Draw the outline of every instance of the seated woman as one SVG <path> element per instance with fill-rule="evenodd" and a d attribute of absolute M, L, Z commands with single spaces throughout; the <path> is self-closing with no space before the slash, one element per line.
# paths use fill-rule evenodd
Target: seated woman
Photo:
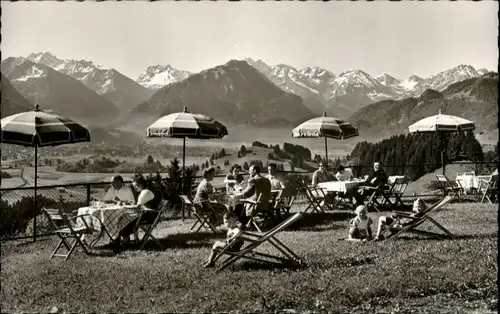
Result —
<path fill-rule="evenodd" d="M 227 207 L 229 207 L 229 211 L 234 213 L 239 217 L 241 217 L 244 213 L 244 204 L 236 200 L 232 200 L 230 205 Z M 241 193 L 246 187 L 246 183 L 245 185 L 243 174 L 242 175 L 241 173 L 236 175 L 236 183 L 234 184 L 233 193 L 230 194 L 234 194 Z"/>
<path fill-rule="evenodd" d="M 371 174 L 366 177 L 365 182 L 358 190 L 355 197 L 358 204 L 363 204 L 365 197 L 373 193 L 374 190 L 383 188 L 388 182 L 388 177 L 382 167 L 380 162 L 375 162 L 373 165 L 373 170 Z"/>
<path fill-rule="evenodd" d="M 236 183 L 236 175 L 237 177 L 238 173 L 241 173 L 241 166 L 237 164 L 231 165 L 230 172 L 226 177 L 224 181 L 224 182 L 226 185 L 226 191 L 229 195 L 230 194 L 234 193 L 234 186 Z"/>
<path fill-rule="evenodd" d="M 130 235 L 135 231 L 135 227 L 139 218 L 141 218 L 141 222 L 146 223 L 153 223 L 158 215 L 158 210 L 161 202 L 160 198 L 156 196 L 152 191 L 147 188 L 147 183 L 146 179 L 142 176 L 136 176 L 133 181 L 132 184 L 135 190 L 139 193 L 138 198 L 136 203 L 142 211 L 142 217 L 139 216 L 122 229 L 119 234 L 117 246 L 127 247 L 130 243 Z M 120 245 L 120 238 L 122 239 L 122 243 Z"/>
<path fill-rule="evenodd" d="M 227 210 L 225 205 L 215 202 L 211 202 L 209 196 L 214 193 L 214 189 L 211 182 L 215 176 L 215 169 L 212 167 L 204 170 L 203 175 L 203 180 L 199 183 L 193 202 L 200 210 L 210 213 L 210 220 L 213 224 L 217 224 L 217 218 L 216 214 L 224 212 Z"/>
<path fill-rule="evenodd" d="M 394 227 L 399 228 L 403 227 L 413 222 L 413 220 L 408 218 L 399 218 L 395 215 L 390 216 L 380 216 L 377 231 L 374 241 L 379 241 L 384 239 L 382 233 L 388 226 L 392 225 L 395 220 L 400 219 Z M 428 208 L 425 202 L 418 198 L 414 201 L 412 210 L 414 210 L 410 216 L 416 218 L 421 216 L 425 211 Z"/>
<path fill-rule="evenodd" d="M 108 190 L 104 198 L 104 202 L 124 202 L 130 204 L 135 204 L 135 199 L 134 195 L 132 191 L 129 187 L 124 185 L 124 181 L 121 175 L 114 175 L 111 180 L 111 186 Z"/>

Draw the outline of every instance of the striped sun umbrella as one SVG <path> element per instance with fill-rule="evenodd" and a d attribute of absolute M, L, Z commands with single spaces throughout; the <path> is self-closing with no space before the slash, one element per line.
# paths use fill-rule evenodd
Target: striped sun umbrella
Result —
<path fill-rule="evenodd" d="M 409 126 L 409 133 L 432 132 L 447 133 L 463 131 L 473 131 L 475 128 L 475 122 L 459 117 L 448 115 L 442 114 L 440 109 L 438 115 L 431 116 L 418 121 L 413 124 Z M 441 160 L 443 168 L 443 174 L 445 173 L 444 152 L 444 148 L 441 152 Z M 444 141 L 446 139 L 441 139 Z"/>
<path fill-rule="evenodd" d="M 227 128 L 222 124 L 214 119 L 206 115 L 189 113 L 186 106 L 184 107 L 183 112 L 174 113 L 164 116 L 156 121 L 147 128 L 147 137 L 158 137 L 183 138 L 183 156 L 182 163 L 183 175 L 184 177 L 185 161 L 185 146 L 186 138 L 205 139 L 219 139 L 228 134 Z"/>
<path fill-rule="evenodd" d="M 475 125 L 472 121 L 459 117 L 448 115 L 442 114 L 440 110 L 438 115 L 431 116 L 418 121 L 413 124 L 409 126 L 409 133 L 426 132 L 450 132 L 467 131 L 471 131 L 475 129 Z"/>
<path fill-rule="evenodd" d="M 13 144 L 18 145 L 33 147 L 35 148 L 35 168 L 34 191 L 34 207 L 36 211 L 37 205 L 37 181 L 38 147 L 51 146 L 81 142 L 86 142 L 90 141 L 90 133 L 86 128 L 75 122 L 65 117 L 52 113 L 46 112 L 39 110 L 39 106 L 37 103 L 35 110 L 16 114 L 1 119 L 1 143 Z M 34 240 L 36 240 L 36 213 L 35 211 L 34 220 Z"/>
<path fill-rule="evenodd" d="M 325 145 L 326 164 L 328 161 L 327 137 L 341 140 L 351 138 L 359 135 L 358 129 L 349 123 L 341 119 L 333 117 L 328 117 L 324 112 L 322 117 L 314 118 L 301 124 L 292 130 L 292 134 L 294 138 L 315 138 L 324 137 Z"/>

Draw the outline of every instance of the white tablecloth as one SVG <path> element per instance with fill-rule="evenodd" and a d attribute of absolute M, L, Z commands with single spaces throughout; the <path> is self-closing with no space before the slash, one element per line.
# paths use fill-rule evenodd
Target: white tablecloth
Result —
<path fill-rule="evenodd" d="M 365 180 L 359 180 L 355 181 L 333 181 L 318 183 L 318 186 L 323 189 L 330 192 L 341 192 L 345 193 L 349 190 L 354 189 L 363 184 Z"/>
<path fill-rule="evenodd" d="M 128 224 L 138 217 L 140 213 L 139 209 L 135 206 L 128 206 L 110 205 L 105 207 L 99 208 L 89 206 L 80 208 L 78 210 L 78 215 L 90 214 L 93 217 L 99 218 L 110 235 L 114 239 L 116 239 L 122 229 Z M 100 225 L 97 220 L 92 219 L 88 216 L 84 218 L 89 227 L 100 231 Z"/>
<path fill-rule="evenodd" d="M 388 178 L 388 182 L 391 183 L 395 182 L 397 179 L 401 179 L 405 177 L 406 176 L 397 175 L 393 175 L 395 176 L 389 176 Z"/>

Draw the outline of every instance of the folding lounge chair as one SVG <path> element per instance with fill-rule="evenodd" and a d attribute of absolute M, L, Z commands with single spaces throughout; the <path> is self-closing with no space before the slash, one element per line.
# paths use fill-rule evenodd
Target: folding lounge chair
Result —
<path fill-rule="evenodd" d="M 140 250 L 142 250 L 146 242 L 150 239 L 154 240 L 159 246 L 159 247 L 163 249 L 163 247 L 156 237 L 154 237 L 152 233 L 158 224 L 162 219 L 167 209 L 166 203 L 163 200 L 159 206 L 158 210 L 156 210 L 157 214 L 156 218 L 152 221 L 144 221 L 143 217 L 145 213 L 152 210 L 142 210 L 134 229 L 134 232 L 137 236 L 140 229 L 145 233 L 140 241 Z"/>
<path fill-rule="evenodd" d="M 444 195 L 451 195 L 457 198 L 460 202 L 464 202 L 464 201 L 461 197 L 461 196 L 464 192 L 464 190 L 460 182 L 456 180 L 455 181 L 449 180 L 445 175 L 435 174 L 436 177 L 441 186 L 441 190 L 442 190 Z"/>
<path fill-rule="evenodd" d="M 85 253 L 85 254 L 90 255 L 91 250 L 93 243 L 88 244 L 83 237 L 85 235 L 92 235 L 96 230 L 88 225 L 84 217 L 90 217 L 100 223 L 101 232 L 106 232 L 109 238 L 111 238 L 100 220 L 96 217 L 94 217 L 89 214 L 69 217 L 59 209 L 54 209 L 42 208 L 42 211 L 49 221 L 54 230 L 54 232 L 60 239 L 60 240 L 49 258 L 58 257 L 63 257 L 66 261 L 74 251 L 77 245 L 81 247 Z M 59 250 L 64 248 L 66 249 L 66 253 L 59 253 Z"/>
<path fill-rule="evenodd" d="M 382 204 L 383 205 L 389 204 L 393 206 L 399 206 L 397 205 L 403 206 L 405 205 L 401 199 L 401 197 L 404 193 L 409 183 L 409 178 L 405 177 L 403 178 L 397 178 L 394 182 L 390 188 L 388 192 L 384 193 L 384 200 Z M 392 197 L 394 200 L 394 204 L 391 200 Z"/>
<path fill-rule="evenodd" d="M 190 229 L 191 232 L 197 226 L 199 227 L 193 232 L 199 232 L 204 227 L 207 231 L 211 231 L 216 235 L 217 231 L 216 227 L 210 221 L 210 214 L 216 214 L 212 208 L 212 213 L 199 210 L 199 205 L 197 204 L 195 205 L 191 199 L 186 195 L 179 195 L 183 203 L 184 207 L 188 208 L 192 212 L 196 219 L 195 223 L 194 223 Z"/>
<path fill-rule="evenodd" d="M 413 217 L 407 212 L 395 212 L 396 219 L 394 221 L 385 231 L 389 230 L 391 233 L 386 239 L 395 238 L 401 235 L 406 232 L 438 239 L 448 238 L 449 239 L 453 238 L 453 235 L 445 228 L 435 220 L 429 216 L 430 214 L 436 211 L 446 204 L 450 202 L 453 198 L 452 196 L 448 195 L 440 201 L 434 204 L 421 213 L 420 215 Z M 430 222 L 440 229 L 445 234 L 441 234 L 437 233 L 416 229 L 426 221 Z M 405 225 L 400 226 L 400 219 L 409 219 L 412 221 Z"/>
<path fill-rule="evenodd" d="M 493 204 L 492 198 L 494 200 L 498 200 L 498 175 L 492 175 L 488 181 L 484 180 L 480 180 L 478 190 L 482 195 L 481 199 L 481 203 L 484 203 L 486 199 L 490 204 Z"/>
<path fill-rule="evenodd" d="M 226 259 L 224 260 L 216 271 L 220 271 L 226 268 L 241 258 L 268 263 L 276 265 L 282 265 L 303 266 L 305 265 L 301 258 L 296 255 L 295 253 L 279 240 L 276 237 L 277 234 L 298 220 L 303 216 L 303 213 L 296 213 L 275 227 L 264 233 L 246 231 L 242 231 L 240 239 L 244 241 L 243 247 L 238 252 L 232 252 L 230 248 L 230 244 L 225 247 L 216 257 L 214 261 L 215 262 L 224 255 L 231 255 Z M 256 249 L 261 245 L 267 242 L 269 243 L 280 252 L 282 256 L 259 252 Z"/>

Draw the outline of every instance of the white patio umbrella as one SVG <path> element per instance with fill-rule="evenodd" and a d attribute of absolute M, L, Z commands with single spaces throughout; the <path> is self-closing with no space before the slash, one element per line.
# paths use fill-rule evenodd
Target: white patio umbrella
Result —
<path fill-rule="evenodd" d="M 57 146 L 59 145 L 90 141 L 90 134 L 88 129 L 77 123 L 67 118 L 54 113 L 45 112 L 40 110 L 38 103 L 33 111 L 24 112 L 5 117 L 1 121 L 1 143 L 5 143 L 33 147 L 35 148 L 35 168 L 34 191 L 34 205 L 35 210 L 34 219 L 34 241 L 36 241 L 36 219 L 37 197 L 37 181 L 38 147 L 51 146 Z"/>
<path fill-rule="evenodd" d="M 227 128 L 222 124 L 214 119 L 206 115 L 190 113 L 187 111 L 187 107 L 184 107 L 183 112 L 174 113 L 164 116 L 156 121 L 147 128 L 147 137 L 159 137 L 182 138 L 183 143 L 182 173 L 183 177 L 182 184 L 184 184 L 185 164 L 185 148 L 186 138 L 205 139 L 219 139 L 228 134 Z"/>
<path fill-rule="evenodd" d="M 475 122 L 459 117 L 448 115 L 442 114 L 440 109 L 438 115 L 431 116 L 418 121 L 413 124 L 409 126 L 409 133 L 432 132 L 438 132 L 444 134 L 455 132 L 466 131 L 471 131 L 475 129 Z M 441 150 L 441 158 L 443 170 L 443 174 L 445 173 L 444 150 Z"/>
<path fill-rule="evenodd" d="M 358 129 L 348 122 L 338 118 L 332 117 L 327 117 L 326 112 L 324 112 L 322 117 L 314 118 L 307 121 L 301 124 L 292 130 L 292 136 L 295 138 L 315 138 L 324 137 L 325 145 L 325 152 L 326 164 L 328 164 L 328 153 L 327 138 L 332 138 L 341 140 L 351 138 L 359 135 Z"/>

